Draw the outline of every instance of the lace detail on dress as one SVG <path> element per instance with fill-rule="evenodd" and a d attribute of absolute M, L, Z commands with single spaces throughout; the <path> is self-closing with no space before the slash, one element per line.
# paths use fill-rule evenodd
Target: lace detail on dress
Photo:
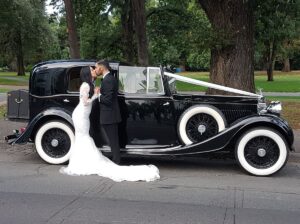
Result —
<path fill-rule="evenodd" d="M 87 106 L 88 105 L 94 100 L 98 97 L 97 94 L 95 94 L 91 97 L 93 98 L 89 98 L 90 87 L 88 83 L 84 82 L 83 82 L 80 88 L 80 101 L 82 101 L 84 106 Z"/>

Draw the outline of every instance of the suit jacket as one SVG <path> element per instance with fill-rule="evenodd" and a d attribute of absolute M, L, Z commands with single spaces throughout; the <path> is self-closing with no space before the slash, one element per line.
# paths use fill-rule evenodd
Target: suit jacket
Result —
<path fill-rule="evenodd" d="M 101 84 L 100 106 L 100 124 L 113 124 L 121 122 L 121 118 L 118 100 L 117 96 L 118 90 L 118 84 L 116 79 L 113 75 L 112 73 L 108 73 L 103 80 Z"/>

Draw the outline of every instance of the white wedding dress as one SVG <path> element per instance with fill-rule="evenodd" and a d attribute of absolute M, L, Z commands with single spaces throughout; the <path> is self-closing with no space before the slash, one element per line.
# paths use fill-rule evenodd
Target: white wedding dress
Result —
<path fill-rule="evenodd" d="M 80 101 L 79 103 L 73 112 L 72 117 L 75 129 L 75 141 L 71 148 L 71 154 L 68 166 L 60 169 L 60 173 L 71 175 L 87 175 L 96 174 L 103 177 L 106 177 L 118 182 L 123 181 L 153 181 L 160 178 L 158 169 L 156 166 L 152 165 L 121 166 L 116 164 L 102 154 L 100 150 L 96 146 L 89 134 L 90 122 L 89 117 L 92 106 L 92 101 L 96 99 L 96 95 L 89 99 L 89 92 L 90 88 L 88 84 L 84 82 L 80 88 Z"/>

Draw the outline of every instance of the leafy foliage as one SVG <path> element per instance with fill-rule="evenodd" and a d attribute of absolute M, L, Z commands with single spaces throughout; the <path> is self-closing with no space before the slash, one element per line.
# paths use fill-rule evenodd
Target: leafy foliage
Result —
<path fill-rule="evenodd" d="M 19 49 L 24 52 L 24 59 L 28 62 L 35 62 L 43 60 L 48 53 L 48 48 L 46 46 L 51 42 L 53 37 L 51 31 L 47 18 L 45 14 L 44 1 L 24 0 L 3 0 L 1 3 L 0 16 L 1 20 L 0 25 L 0 47 L 1 55 L 4 55 L 2 59 L 4 61 L 13 61 Z"/>
<path fill-rule="evenodd" d="M 263 64 L 271 60 L 268 56 L 274 51 L 274 59 L 270 63 L 274 63 L 276 59 L 282 60 L 285 58 L 291 58 L 297 52 L 300 47 L 299 42 L 300 20 L 300 0 L 279 0 L 275 1 L 269 0 L 258 0 L 256 8 L 256 50 L 257 62 Z"/>
<path fill-rule="evenodd" d="M 152 4 L 148 11 L 148 34 L 150 42 L 150 50 L 152 54 L 152 61 L 157 64 L 160 63 L 186 66 L 203 69 L 207 69 L 207 65 L 210 57 L 208 51 L 211 32 L 210 24 L 204 12 L 196 5 L 194 1 L 158 1 L 158 4 Z"/>
<path fill-rule="evenodd" d="M 150 64 L 161 64 L 179 66 L 192 70 L 209 70 L 210 62 L 210 50 L 224 47 L 230 43 L 230 35 L 220 30 L 213 30 L 211 25 L 203 11 L 196 0 L 146 0 L 147 33 L 149 46 Z M 15 69 L 17 49 L 23 49 L 25 65 L 28 69 L 37 62 L 52 59 L 64 59 L 69 58 L 68 40 L 65 11 L 63 0 L 51 0 L 51 5 L 55 7 L 55 12 L 51 15 L 45 14 L 45 0 L 38 1 L 32 0 L 2 0 L 0 8 L 0 68 L 9 65 L 10 69 Z M 129 34 L 133 37 L 131 45 L 125 44 L 124 27 L 124 18 L 130 19 L 130 0 L 72 0 L 76 17 L 76 24 L 79 36 L 81 56 L 86 59 L 98 59 L 103 58 L 128 61 L 128 48 L 133 57 L 129 62 L 137 63 L 137 50 L 134 30 Z M 274 60 L 282 61 L 286 58 L 291 58 L 294 63 L 300 66 L 299 51 L 300 47 L 299 32 L 299 14 L 300 0 L 257 0 L 255 11 L 256 20 L 255 53 L 255 62 L 257 69 L 264 69 L 267 60 L 266 56 L 270 51 L 270 40 L 276 44 L 276 50 Z M 21 45 L 17 38 L 21 36 Z"/>

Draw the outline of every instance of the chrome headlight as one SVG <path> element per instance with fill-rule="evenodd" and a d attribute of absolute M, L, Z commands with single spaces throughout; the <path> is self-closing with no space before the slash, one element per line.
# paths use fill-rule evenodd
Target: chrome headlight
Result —
<path fill-rule="evenodd" d="M 268 105 L 267 110 L 267 111 L 271 113 L 280 114 L 282 110 L 282 107 L 281 102 L 277 101 L 270 101 L 272 102 Z"/>

